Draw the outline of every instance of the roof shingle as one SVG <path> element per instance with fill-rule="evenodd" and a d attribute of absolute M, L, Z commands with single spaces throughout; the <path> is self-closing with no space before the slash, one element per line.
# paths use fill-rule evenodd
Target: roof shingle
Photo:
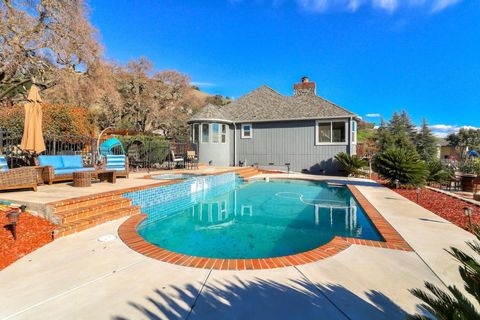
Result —
<path fill-rule="evenodd" d="M 356 117 L 357 115 L 343 108 L 316 95 L 284 96 L 267 86 L 262 86 L 223 107 L 208 105 L 190 119 L 190 123 L 200 120 L 217 120 L 221 119 L 234 122 L 261 122 L 291 120 L 328 118 L 345 117 Z"/>

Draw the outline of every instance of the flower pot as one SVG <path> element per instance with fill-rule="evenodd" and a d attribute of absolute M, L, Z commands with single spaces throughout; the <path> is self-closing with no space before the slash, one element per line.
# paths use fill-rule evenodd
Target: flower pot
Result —
<path fill-rule="evenodd" d="M 474 190 L 474 181 L 476 177 L 476 175 L 474 174 L 461 174 L 460 176 L 462 188 L 462 191 L 469 192 L 473 192 Z"/>

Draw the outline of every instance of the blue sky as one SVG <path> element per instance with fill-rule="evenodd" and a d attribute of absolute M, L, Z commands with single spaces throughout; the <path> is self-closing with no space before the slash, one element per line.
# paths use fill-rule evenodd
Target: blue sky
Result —
<path fill-rule="evenodd" d="M 406 109 L 418 125 L 425 116 L 438 135 L 466 126 L 480 127 L 480 1 L 476 0 L 207 0 L 134 0 L 98 1 L 90 0 L 91 20 L 100 32 L 107 58 L 122 63 L 144 55 L 153 61 L 157 69 L 173 69 L 187 73 L 202 90 L 236 98 L 264 84 L 286 95 L 292 95 L 292 85 L 304 75 L 317 82 L 317 93 L 373 122 L 378 122 L 378 114 L 389 119 L 393 111 Z"/>

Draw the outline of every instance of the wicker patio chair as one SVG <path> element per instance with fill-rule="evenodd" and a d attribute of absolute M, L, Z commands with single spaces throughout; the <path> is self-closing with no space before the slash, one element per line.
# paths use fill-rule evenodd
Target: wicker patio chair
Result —
<path fill-rule="evenodd" d="M 187 155 L 186 159 L 187 163 L 187 169 L 198 169 L 198 158 L 195 151 L 187 151 Z"/>
<path fill-rule="evenodd" d="M 37 191 L 37 169 L 34 167 L 20 167 L 22 168 L 9 169 L 7 162 L 4 156 L 0 156 L 0 190 L 28 189 L 31 188 L 35 191 Z"/>

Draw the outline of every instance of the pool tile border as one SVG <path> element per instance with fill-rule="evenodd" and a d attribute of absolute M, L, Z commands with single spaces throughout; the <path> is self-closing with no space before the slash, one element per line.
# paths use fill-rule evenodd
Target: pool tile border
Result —
<path fill-rule="evenodd" d="M 338 253 L 346 249 L 352 245 L 362 245 L 396 250 L 409 251 L 414 251 L 403 238 L 386 220 L 355 186 L 347 185 L 348 188 L 362 207 L 385 241 L 385 242 L 343 237 L 336 236 L 329 242 L 319 247 L 309 251 L 292 255 L 272 258 L 250 259 L 220 259 L 191 256 L 170 251 L 156 246 L 143 239 L 137 232 L 137 226 L 148 216 L 144 214 L 135 215 L 129 218 L 119 227 L 118 232 L 119 236 L 124 243 L 133 250 L 148 257 L 165 262 L 182 266 L 207 269 L 224 270 L 250 270 L 269 269 L 286 267 L 306 264 L 325 259 Z"/>

